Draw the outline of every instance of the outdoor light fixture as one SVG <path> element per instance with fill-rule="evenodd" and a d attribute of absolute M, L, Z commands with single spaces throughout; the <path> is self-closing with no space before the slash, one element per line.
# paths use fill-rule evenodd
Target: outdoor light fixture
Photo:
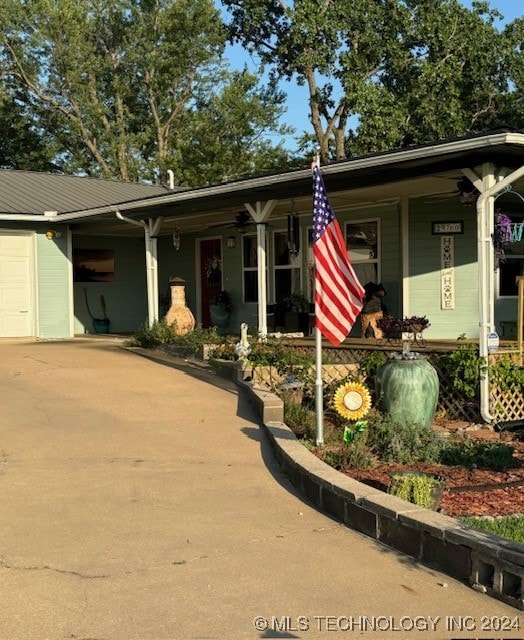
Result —
<path fill-rule="evenodd" d="M 227 239 L 227 248 L 231 249 L 235 249 L 236 247 L 236 240 L 235 236 L 229 236 Z"/>
<path fill-rule="evenodd" d="M 300 248 L 300 235 L 299 218 L 295 206 L 295 202 L 293 198 L 291 210 L 287 217 L 288 246 L 290 257 L 294 258 L 298 255 Z"/>
<path fill-rule="evenodd" d="M 45 234 L 46 238 L 49 240 L 57 238 L 55 239 L 57 239 L 61 237 L 61 232 L 59 232 L 52 230 L 47 230 Z"/>
<path fill-rule="evenodd" d="M 173 246 L 176 251 L 180 250 L 181 242 L 180 227 L 177 226 L 173 232 L 172 240 L 173 242 Z"/>

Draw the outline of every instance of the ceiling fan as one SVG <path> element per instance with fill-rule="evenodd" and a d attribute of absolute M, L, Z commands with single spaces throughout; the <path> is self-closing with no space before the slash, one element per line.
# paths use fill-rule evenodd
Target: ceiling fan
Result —
<path fill-rule="evenodd" d="M 235 217 L 235 221 L 232 223 L 221 223 L 208 225 L 208 228 L 216 228 L 220 227 L 233 228 L 239 231 L 239 233 L 245 233 L 249 227 L 253 226 L 254 222 L 252 221 L 248 212 L 243 210 L 237 213 Z"/>
<path fill-rule="evenodd" d="M 456 184 L 456 190 L 448 194 L 443 194 L 434 198 L 430 198 L 426 199 L 426 202 L 430 203 L 441 202 L 453 198 L 457 198 L 461 203 L 467 206 L 475 204 L 476 201 L 479 195 L 479 192 L 470 180 L 465 177 L 461 177 Z"/>

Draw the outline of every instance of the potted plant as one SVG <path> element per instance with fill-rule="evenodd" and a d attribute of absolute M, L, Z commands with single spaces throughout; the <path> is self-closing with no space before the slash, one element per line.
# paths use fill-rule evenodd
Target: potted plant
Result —
<path fill-rule="evenodd" d="M 103 334 L 108 333 L 110 324 L 110 320 L 107 316 L 107 309 L 105 299 L 103 294 L 100 294 L 100 305 L 102 310 L 103 316 L 102 318 L 98 318 L 94 316 L 89 305 L 87 293 L 87 288 L 84 288 L 84 292 L 87 310 L 93 322 L 93 326 L 95 333 Z"/>
<path fill-rule="evenodd" d="M 228 323 L 231 311 L 233 306 L 231 295 L 225 290 L 221 290 L 209 298 L 209 307 L 212 325 L 217 327 L 219 331 L 224 330 Z"/>
<path fill-rule="evenodd" d="M 310 303 L 306 294 L 302 292 L 294 292 L 283 300 L 285 307 L 285 325 L 287 330 L 294 331 L 301 331 L 307 336 L 309 332 L 309 315 Z"/>
<path fill-rule="evenodd" d="M 445 484 L 444 478 L 435 474 L 412 471 L 395 472 L 392 476 L 388 492 L 400 498 L 427 509 L 437 510 L 441 499 Z"/>

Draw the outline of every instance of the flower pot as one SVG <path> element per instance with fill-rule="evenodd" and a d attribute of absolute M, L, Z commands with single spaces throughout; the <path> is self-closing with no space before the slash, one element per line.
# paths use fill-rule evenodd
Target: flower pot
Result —
<path fill-rule="evenodd" d="M 109 330 L 110 321 L 107 317 L 102 319 L 93 319 L 93 326 L 95 333 L 100 334 L 107 334 Z"/>
<path fill-rule="evenodd" d="M 278 385 L 278 391 L 279 395 L 284 402 L 289 402 L 297 404 L 302 404 L 304 392 L 305 383 L 299 380 L 291 382 L 283 382 Z"/>
<path fill-rule="evenodd" d="M 211 324 L 216 327 L 219 333 L 224 331 L 227 326 L 229 322 L 230 313 L 223 306 L 210 304 L 209 307 L 211 320 Z"/>
<path fill-rule="evenodd" d="M 399 471 L 393 473 L 388 491 L 391 494 L 423 507 L 436 511 L 440 503 L 445 485 L 445 479 L 437 474 L 413 471 Z"/>
<path fill-rule="evenodd" d="M 390 415 L 392 419 L 403 424 L 416 423 L 424 427 L 431 427 L 437 406 L 439 391 L 439 380 L 435 369 L 426 359 L 391 359 L 378 370 L 376 378 L 376 394 L 380 410 Z"/>

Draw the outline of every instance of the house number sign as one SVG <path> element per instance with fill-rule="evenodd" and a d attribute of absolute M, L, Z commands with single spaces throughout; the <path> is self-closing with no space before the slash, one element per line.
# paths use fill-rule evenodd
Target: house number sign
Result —
<path fill-rule="evenodd" d="M 461 234 L 464 232 L 463 225 L 463 221 L 452 221 L 448 222 L 432 222 L 432 235 L 440 235 Z"/>
<path fill-rule="evenodd" d="M 452 310 L 455 306 L 455 293 L 454 270 L 454 238 L 451 236 L 441 236 L 441 272 L 440 276 L 441 284 L 441 309 L 446 310 Z"/>

